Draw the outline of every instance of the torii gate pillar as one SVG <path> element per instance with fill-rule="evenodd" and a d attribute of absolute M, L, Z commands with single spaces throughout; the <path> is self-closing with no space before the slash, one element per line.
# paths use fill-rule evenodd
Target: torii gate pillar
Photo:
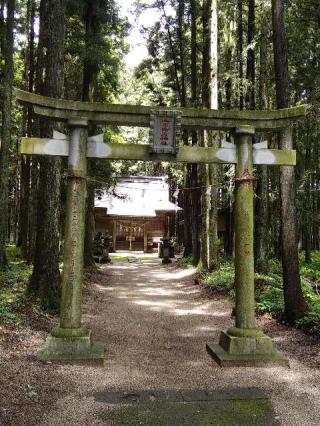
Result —
<path fill-rule="evenodd" d="M 288 365 L 288 360 L 282 357 L 275 349 L 271 338 L 265 335 L 257 328 L 255 317 L 254 258 L 254 217 L 253 194 L 253 136 L 256 130 L 248 125 L 234 130 L 234 137 L 238 161 L 236 166 L 235 183 L 235 290 L 236 294 L 235 313 L 235 326 L 220 334 L 219 344 L 207 344 L 207 350 L 221 366 L 264 366 L 269 364 Z"/>
<path fill-rule="evenodd" d="M 68 161 L 68 175 L 64 254 L 60 320 L 60 325 L 51 332 L 47 338 L 45 347 L 38 353 L 41 360 L 82 360 L 87 359 L 104 360 L 104 349 L 101 344 L 91 342 L 91 332 L 82 326 L 81 317 L 83 274 L 83 260 L 85 225 L 86 186 L 87 156 L 88 122 L 84 120 L 69 121 L 70 137 L 70 147 Z"/>

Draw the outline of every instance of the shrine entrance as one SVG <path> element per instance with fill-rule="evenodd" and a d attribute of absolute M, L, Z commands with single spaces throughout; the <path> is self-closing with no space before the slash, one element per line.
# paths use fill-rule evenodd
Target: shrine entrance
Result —
<path fill-rule="evenodd" d="M 224 111 L 181 108 L 171 111 L 153 107 L 122 105 L 112 105 L 78 102 L 47 98 L 16 89 L 15 94 L 19 101 L 33 106 L 34 113 L 52 120 L 68 122 L 69 136 L 55 132 L 52 139 L 22 138 L 21 154 L 68 156 L 68 181 L 63 275 L 61 303 L 60 325 L 51 332 L 39 357 L 44 360 L 104 359 L 104 349 L 101 344 L 93 343 L 90 331 L 84 328 L 81 321 L 81 299 L 83 276 L 83 250 L 84 238 L 87 158 L 106 158 L 110 160 L 168 161 L 187 163 L 224 163 L 236 165 L 235 186 L 235 287 L 236 291 L 235 326 L 221 332 L 219 342 L 207 343 L 207 350 L 221 366 L 264 366 L 270 364 L 285 364 L 289 363 L 274 348 L 272 340 L 257 328 L 255 318 L 253 240 L 253 166 L 260 164 L 275 166 L 280 165 L 295 166 L 297 154 L 292 150 L 280 150 L 268 149 L 266 142 L 253 143 L 253 136 L 259 132 L 278 131 L 291 125 L 292 121 L 302 118 L 306 113 L 305 106 L 276 111 Z M 150 145 L 104 144 L 103 135 L 88 137 L 88 126 L 90 122 L 97 124 L 127 126 L 150 127 Z M 233 142 L 222 142 L 221 148 L 181 146 L 177 144 L 181 127 L 188 129 L 229 131 Z"/>
<path fill-rule="evenodd" d="M 166 176 L 158 176 L 154 177 L 146 176 L 129 176 L 117 178 L 115 184 L 111 189 L 107 190 L 101 191 L 95 200 L 95 226 L 96 232 L 106 233 L 112 236 L 112 252 L 121 251 L 142 251 L 146 253 L 151 253 L 154 251 L 158 251 L 161 238 L 167 234 L 169 225 L 168 221 L 170 216 L 174 216 L 182 209 L 169 201 L 169 187 Z"/>
<path fill-rule="evenodd" d="M 121 250 L 127 250 L 131 251 L 136 250 L 138 251 L 143 249 L 144 228 L 144 224 L 140 224 L 139 222 L 132 222 L 134 221 L 128 222 L 121 221 L 117 223 L 116 233 L 117 231 L 116 239 L 117 239 L 115 247 L 115 251 L 120 249 Z"/>

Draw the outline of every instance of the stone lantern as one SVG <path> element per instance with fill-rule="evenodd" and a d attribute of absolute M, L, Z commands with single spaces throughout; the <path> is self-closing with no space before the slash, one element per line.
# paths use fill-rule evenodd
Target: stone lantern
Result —
<path fill-rule="evenodd" d="M 166 236 L 161 239 L 162 243 L 161 244 L 160 253 L 160 257 L 162 257 L 162 264 L 168 264 L 172 263 L 172 260 L 169 258 L 174 256 L 172 256 L 173 250 L 173 246 L 172 241 L 170 237 Z"/>

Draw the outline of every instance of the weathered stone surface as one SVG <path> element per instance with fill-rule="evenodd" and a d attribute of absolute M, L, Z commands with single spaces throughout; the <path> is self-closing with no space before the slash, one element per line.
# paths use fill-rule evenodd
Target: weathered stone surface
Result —
<path fill-rule="evenodd" d="M 47 337 L 45 347 L 38 353 L 38 357 L 42 360 L 46 361 L 51 360 L 69 361 L 76 360 L 100 360 L 102 363 L 104 359 L 104 349 L 102 344 L 92 342 L 91 334 L 88 330 L 85 336 L 77 337 L 72 337 L 68 336 L 64 337 L 57 337 L 51 334 Z"/>
<path fill-rule="evenodd" d="M 94 397 L 96 401 L 112 405 L 123 404 L 142 404 L 150 402 L 156 403 L 165 401 L 170 402 L 187 402 L 234 400 L 256 400 L 267 399 L 266 394 L 259 388 L 252 387 L 250 388 L 236 388 L 202 389 L 162 389 L 140 390 L 133 390 L 125 392 L 118 391 L 118 392 L 106 390 L 95 393 Z"/>
<path fill-rule="evenodd" d="M 186 162 L 199 163 L 222 163 L 237 164 L 237 156 L 235 147 L 231 148 L 214 148 L 191 146 L 182 146 L 178 148 L 176 155 L 156 154 L 150 153 L 150 145 L 124 144 L 107 144 L 102 141 L 93 141 L 88 139 L 87 158 L 104 158 L 112 160 L 120 160 L 159 161 L 177 162 L 188 163 Z M 22 138 L 20 152 L 28 155 L 65 156 L 69 156 L 69 141 L 60 139 Z M 259 149 L 253 151 L 253 164 L 282 165 L 296 165 L 296 152 L 293 150 L 281 150 Z"/>
<path fill-rule="evenodd" d="M 262 332 L 260 336 L 252 337 L 236 337 L 224 332 L 222 332 L 219 340 L 219 344 L 224 350 L 230 354 L 273 354 L 274 350 L 273 343 L 270 337 L 262 334 Z"/>
<path fill-rule="evenodd" d="M 236 298 L 236 328 L 256 329 L 255 318 L 254 279 L 253 226 L 254 217 L 253 202 L 253 157 L 252 136 L 254 129 L 247 127 L 243 127 L 235 130 L 235 139 L 237 150 L 238 163 L 236 167 L 235 186 L 235 276 Z"/>
<path fill-rule="evenodd" d="M 82 286 L 83 278 L 83 261 L 84 239 L 85 217 L 86 187 L 86 156 L 87 128 L 74 127 L 71 131 L 68 171 L 69 176 L 67 190 L 67 202 L 65 226 L 64 260 L 61 305 L 60 324 L 61 328 L 72 329 L 72 328 L 79 329 L 81 325 Z"/>
<path fill-rule="evenodd" d="M 87 153 L 87 142 L 88 134 L 86 121 L 74 121 L 69 123 L 70 129 L 70 142 L 58 136 L 54 143 L 68 144 L 68 171 L 67 202 L 65 224 L 65 232 L 62 287 L 61 298 L 60 326 L 52 331 L 48 337 L 44 348 L 39 353 L 40 359 L 65 361 L 80 360 L 102 360 L 104 356 L 104 350 L 102 345 L 93 343 L 91 339 L 91 333 L 82 326 L 81 319 L 83 272 L 83 262 L 85 219 L 86 187 Z"/>
<path fill-rule="evenodd" d="M 150 115 L 152 111 L 163 110 L 163 107 L 154 107 L 135 105 L 123 105 L 96 103 L 90 103 L 66 100 L 48 98 L 17 89 L 15 89 L 15 95 L 18 100 L 24 103 L 33 104 L 35 113 L 53 119 L 65 121 L 72 119 L 84 119 L 99 123 L 118 125 L 150 127 Z M 182 126 L 187 128 L 212 129 L 228 129 L 242 126 L 247 124 L 261 130 L 280 129 L 289 126 L 291 122 L 305 116 L 309 107 L 304 105 L 296 107 L 282 110 L 268 111 L 236 111 L 212 110 L 189 108 L 178 108 L 182 116 Z"/>
<path fill-rule="evenodd" d="M 222 367 L 266 367 L 279 365 L 285 367 L 289 367 L 289 361 L 275 350 L 273 353 L 267 354 L 231 354 L 227 352 L 218 344 L 214 343 L 205 345 L 208 352 L 217 363 Z"/>
<path fill-rule="evenodd" d="M 235 143 L 237 152 L 237 160 L 235 182 L 235 288 L 236 292 L 235 321 L 235 327 L 230 328 L 227 332 L 222 332 L 220 336 L 219 345 L 207 345 L 207 350 L 221 366 L 266 366 L 270 361 L 287 365 L 287 361 L 277 354 L 273 346 L 272 340 L 257 329 L 255 316 L 254 281 L 253 224 L 254 220 L 253 199 L 253 170 L 254 152 L 265 152 L 265 148 L 253 150 L 252 139 L 255 130 L 248 125 L 234 130 Z"/>
<path fill-rule="evenodd" d="M 184 401 L 182 394 L 179 390 L 171 389 L 166 389 L 162 390 L 135 390 L 127 392 L 115 392 L 105 391 L 99 392 L 94 395 L 96 401 L 103 402 L 110 404 L 141 403 L 145 403 L 159 401 L 182 402 Z"/>
<path fill-rule="evenodd" d="M 280 424 L 273 411 L 270 402 L 266 399 L 258 400 L 242 400 L 198 401 L 185 403 L 173 402 L 164 402 L 122 406 L 117 406 L 102 413 L 101 416 L 103 422 L 117 426 L 136 426 L 140 425 L 149 426 L 202 426 L 217 425 L 222 426 L 239 425 L 261 426 L 265 425 L 274 426 L 279 426 Z"/>

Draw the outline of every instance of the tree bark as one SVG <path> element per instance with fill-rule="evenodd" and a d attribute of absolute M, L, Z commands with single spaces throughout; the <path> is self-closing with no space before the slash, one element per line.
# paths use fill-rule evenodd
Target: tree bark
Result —
<path fill-rule="evenodd" d="M 186 92 L 185 59 L 185 30 L 184 19 L 185 9 L 184 0 L 179 0 L 178 9 L 178 34 L 179 44 L 180 60 L 181 82 L 181 106 L 184 107 L 186 106 Z"/>
<path fill-rule="evenodd" d="M 37 230 L 33 273 L 30 280 L 28 290 L 39 296 L 43 307 L 49 310 L 58 310 L 60 299 L 59 243 L 61 169 L 61 160 L 57 158 L 41 158 L 38 195 Z M 64 82 L 64 53 L 65 31 L 65 0 L 41 0 L 40 7 L 40 22 L 39 49 L 43 50 L 39 53 L 38 72 L 45 77 L 39 80 L 41 94 L 56 98 L 61 98 L 63 94 Z M 40 120 L 40 131 L 41 137 L 52 137 L 53 122 Z"/>
<path fill-rule="evenodd" d="M 283 166 L 280 169 L 280 187 L 281 209 L 281 240 L 283 277 L 284 287 L 285 315 L 288 322 L 292 323 L 297 319 L 303 316 L 307 310 L 307 306 L 302 293 L 299 265 L 297 241 L 296 211 L 295 206 L 295 184 L 294 171 L 293 167 Z M 280 109 L 289 107 L 289 82 L 287 40 L 285 28 L 285 4 L 284 0 L 272 0 L 273 41 L 277 107 Z M 292 149 L 293 145 L 292 128 L 281 131 L 279 139 L 281 149 Z"/>
<path fill-rule="evenodd" d="M 218 182 L 221 168 L 217 165 L 206 165 L 202 167 L 202 204 L 201 263 L 203 268 L 210 271 L 214 270 L 218 264 L 218 189 L 217 182 Z M 202 20 L 203 26 L 203 51 L 202 74 L 202 106 L 205 108 L 218 109 L 218 25 L 217 0 L 204 0 Z M 204 145 L 219 148 L 218 134 L 213 132 L 206 131 L 204 134 Z"/>
<path fill-rule="evenodd" d="M 20 209 L 19 232 L 18 245 L 21 246 L 22 255 L 26 260 L 30 259 L 31 255 L 29 252 L 30 244 L 29 245 L 31 228 L 30 226 L 31 200 L 30 188 L 31 182 L 31 160 L 30 156 L 22 156 L 21 161 Z M 28 0 L 27 7 L 27 20 L 28 44 L 26 49 L 25 68 L 25 76 L 27 89 L 30 93 L 34 91 L 34 85 L 35 67 L 34 63 L 35 57 L 34 53 L 35 35 L 35 31 L 34 27 L 35 23 L 36 5 L 34 0 Z M 26 133 L 30 138 L 32 135 L 32 107 L 28 106 L 25 111 L 25 118 L 26 124 L 25 129 Z"/>
<path fill-rule="evenodd" d="M 192 197 L 189 189 L 191 186 L 191 167 L 189 164 L 184 167 L 184 173 L 183 210 L 183 234 L 184 256 L 192 256 L 192 230 L 191 232 L 192 216 L 190 206 L 192 201 Z M 187 105 L 186 80 L 185 59 L 186 50 L 185 41 L 185 26 L 184 21 L 185 7 L 185 3 L 183 0 L 179 0 L 178 7 L 178 37 L 179 45 L 180 63 L 181 85 L 181 89 L 180 102 L 182 107 L 186 107 Z M 182 137 L 184 145 L 188 145 L 189 141 L 188 133 L 185 129 L 182 134 Z M 193 8 L 191 4 L 190 9 Z"/>
<path fill-rule="evenodd" d="M 89 183 L 87 187 L 86 212 L 85 237 L 84 244 L 84 267 L 88 269 L 95 267 L 93 244 L 95 229 L 94 210 L 95 188 L 93 183 Z M 99 30 L 98 15 L 98 3 L 96 0 L 92 1 L 87 0 L 84 17 L 84 21 L 86 30 L 85 39 L 86 47 L 87 51 L 91 51 L 90 47 Z M 82 101 L 88 102 L 93 100 L 92 96 L 94 83 L 98 73 L 98 66 L 96 61 L 90 57 L 85 57 L 83 64 Z M 90 160 L 88 163 L 88 174 L 90 174 L 94 160 Z M 95 127 L 91 127 L 90 131 L 95 133 Z"/>
<path fill-rule="evenodd" d="M 252 45 L 254 40 L 255 34 L 255 0 L 248 0 L 248 22 L 247 41 L 248 45 L 247 58 L 247 68 L 246 77 L 248 82 L 247 101 L 248 108 L 251 110 L 255 110 L 255 53 L 254 48 Z"/>
<path fill-rule="evenodd" d="M 0 0 L 0 54 L 2 58 L 4 54 L 5 44 L 5 25 L 4 14 L 5 0 Z"/>
<path fill-rule="evenodd" d="M 260 273 L 267 273 L 268 267 L 268 233 L 266 230 L 269 228 L 268 223 L 269 205 L 268 200 L 268 166 L 258 166 L 257 171 L 258 183 L 257 181 L 255 208 L 255 238 L 254 242 L 255 246 L 255 270 Z M 263 110 L 267 109 L 267 69 L 268 39 L 266 29 L 268 24 L 267 17 L 263 7 L 261 13 L 260 40 L 260 63 L 259 86 L 259 109 Z M 254 107 L 254 102 L 250 105 Z M 253 102 L 252 96 L 251 101 Z"/>
<path fill-rule="evenodd" d="M 243 0 L 238 0 L 237 5 L 237 61 L 238 67 L 239 89 L 239 107 L 242 111 L 244 107 L 244 102 L 243 71 L 243 56 L 242 58 L 243 52 Z"/>
<path fill-rule="evenodd" d="M 0 244 L 0 269 L 6 269 L 8 265 L 5 246 L 7 238 L 8 224 L 8 164 L 9 150 L 11 142 L 11 131 L 12 127 L 11 116 L 12 94 L 12 89 L 14 73 L 13 55 L 14 45 L 14 33 L 13 35 L 14 24 L 15 0 L 7 0 L 6 38 L 4 54 L 5 63 L 4 68 L 3 91 L 2 114 L 2 122 L 0 158 Z"/>
<path fill-rule="evenodd" d="M 191 215 L 190 222 L 191 220 L 192 246 L 192 256 L 193 264 L 197 265 L 200 259 L 200 228 L 199 224 L 200 208 L 200 191 L 198 190 L 199 184 L 199 173 L 197 164 L 188 164 L 186 168 L 189 168 L 190 178 L 190 184 L 191 190 L 189 190 L 189 195 L 191 199 L 191 207 L 190 211 Z M 198 13 L 196 0 L 190 0 L 191 24 L 191 103 L 193 107 L 197 106 L 198 89 L 197 70 L 197 21 Z M 196 145 L 198 140 L 198 136 L 196 131 L 192 131 L 191 137 L 192 139 L 192 145 Z"/>

